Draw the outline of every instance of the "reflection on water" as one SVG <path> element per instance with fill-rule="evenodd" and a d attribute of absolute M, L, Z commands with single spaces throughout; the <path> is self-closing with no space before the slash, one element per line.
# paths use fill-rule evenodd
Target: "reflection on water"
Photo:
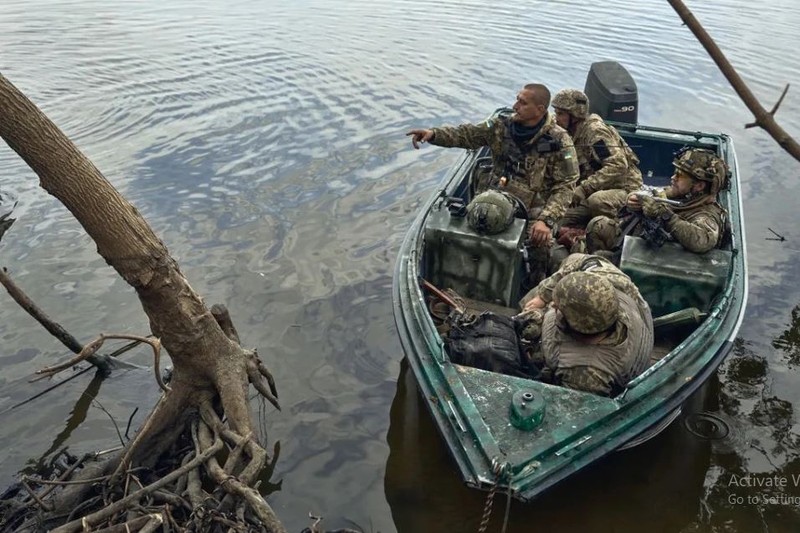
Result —
<path fill-rule="evenodd" d="M 740 340 L 734 345 L 734 354 L 719 373 L 724 385 L 719 393 L 720 412 L 734 429 L 730 436 L 717 444 L 707 473 L 700 524 L 721 528 L 733 522 L 740 531 L 796 531 L 800 518 L 800 458 L 796 455 L 800 445 L 791 403 L 773 395 L 768 364 L 765 358 L 753 351 L 747 343 Z"/>
<path fill-rule="evenodd" d="M 544 81 L 554 90 L 582 85 L 591 62 L 613 58 L 625 64 L 638 83 L 642 123 L 665 127 L 729 132 L 734 138 L 741 167 L 747 224 L 751 291 L 741 342 L 720 376 L 719 408 L 705 407 L 735 428 L 731 440 L 699 442 L 679 424 L 645 447 L 613 456 L 527 506 L 512 505 L 511 526 L 519 531 L 527 521 L 564 530 L 619 530 L 727 527 L 744 531 L 778 530 L 796 517 L 784 506 L 727 504 L 728 473 L 799 473 L 795 406 L 800 405 L 796 374 L 800 249 L 796 228 L 797 164 L 762 132 L 742 129 L 752 118 L 708 57 L 664 0 L 538 2 L 528 10 L 508 1 L 318 0 L 297 3 L 232 0 L 105 2 L 98 0 L 5 0 L 0 3 L 0 70 L 50 116 L 144 215 L 175 256 L 195 289 L 210 303 L 225 302 L 246 345 L 258 348 L 275 375 L 284 411 L 264 410 L 264 432 L 282 447 L 274 478 L 284 482 L 269 498 L 292 531 L 308 526 L 308 511 L 326 516 L 326 528 L 361 525 L 376 532 L 475 528 L 485 496 L 463 489 L 426 415 L 417 405 L 397 414 L 398 398 L 416 398 L 413 385 L 396 386 L 401 350 L 393 326 L 390 286 L 396 250 L 422 199 L 429 195 L 459 153 L 433 147 L 412 151 L 403 132 L 412 127 L 480 120 L 498 106 L 511 104 L 520 83 Z M 103 332 L 148 333 L 148 323 L 134 294 L 98 256 L 94 244 L 66 210 L 37 186 L 37 179 L 13 152 L 0 146 L 0 217 L 13 197 L 15 222 L 0 239 L 0 262 L 31 297 L 83 343 Z M 795 49 L 800 16 L 793 0 L 756 1 L 724 0 L 690 5 L 767 108 L 785 85 L 800 78 Z M 78 453 L 115 446 L 117 438 L 111 418 L 94 405 L 73 407 L 92 380 L 89 373 L 0 419 L 0 485 L 6 485 L 29 459 L 45 456 L 55 441 Z M 57 342 L 0 293 L 0 411 L 40 390 L 25 380 L 36 369 L 68 356 Z M 159 394 L 149 369 L 121 371 L 100 384 L 96 397 L 119 424 L 139 408 L 132 425 L 139 425 Z M 782 127 L 800 136 L 800 96 L 792 89 L 777 114 Z M 125 357 L 143 366 L 152 364 L 145 349 Z M 785 244 L 766 240 L 768 227 L 787 237 Z M 394 396 L 390 442 L 386 442 Z"/>
<path fill-rule="evenodd" d="M 772 342 L 772 346 L 782 351 L 788 359 L 789 364 L 793 367 L 800 366 L 800 305 L 793 308 L 791 312 L 791 320 L 790 327 L 782 333 Z"/>

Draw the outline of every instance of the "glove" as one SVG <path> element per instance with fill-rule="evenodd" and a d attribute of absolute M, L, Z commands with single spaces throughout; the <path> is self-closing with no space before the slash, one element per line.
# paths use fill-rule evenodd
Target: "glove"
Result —
<path fill-rule="evenodd" d="M 533 310 L 524 311 L 515 317 L 515 327 L 519 336 L 524 340 L 530 342 L 534 342 L 540 340 L 542 329 L 542 325 L 546 309 L 531 309 Z"/>
<path fill-rule="evenodd" d="M 586 200 L 587 196 L 586 191 L 580 185 L 574 189 L 573 194 L 571 201 L 571 206 L 578 206 L 582 204 Z"/>
<path fill-rule="evenodd" d="M 669 207 L 665 204 L 657 201 L 653 198 L 649 196 L 645 196 L 640 199 L 643 214 L 649 218 L 660 218 L 664 220 L 667 220 L 672 217 L 673 213 Z"/>

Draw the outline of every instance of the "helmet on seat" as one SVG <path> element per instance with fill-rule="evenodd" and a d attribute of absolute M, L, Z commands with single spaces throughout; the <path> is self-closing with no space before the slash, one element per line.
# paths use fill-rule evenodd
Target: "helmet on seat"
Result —
<path fill-rule="evenodd" d="M 467 206 L 467 221 L 470 227 L 480 234 L 496 234 L 505 230 L 512 224 L 516 207 L 513 201 L 505 194 L 496 190 L 487 190 L 477 195 Z"/>
<path fill-rule="evenodd" d="M 566 111 L 575 118 L 582 119 L 587 119 L 589 112 L 589 100 L 585 93 L 576 89 L 564 89 L 556 93 L 552 101 L 552 106 L 556 109 L 561 109 Z"/>

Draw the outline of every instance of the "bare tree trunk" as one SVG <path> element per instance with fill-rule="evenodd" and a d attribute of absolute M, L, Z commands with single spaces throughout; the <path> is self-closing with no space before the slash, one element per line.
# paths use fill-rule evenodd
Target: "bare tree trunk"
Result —
<path fill-rule="evenodd" d="M 56 126 L 0 73 L 0 135 L 39 176 L 41 186 L 62 202 L 95 241 L 99 253 L 135 290 L 150 321 L 151 330 L 169 353 L 174 368 L 170 391 L 166 392 L 134 439 L 126 446 L 113 478 L 118 479 L 133 466 L 152 464 L 160 455 L 173 445 L 180 434 L 189 434 L 187 413 L 213 413 L 217 403 L 224 414 L 229 434 L 224 440 L 229 444 L 254 434 L 247 393 L 249 382 L 277 406 L 276 396 L 269 373 L 254 351 L 244 349 L 225 334 L 200 297 L 191 287 L 167 249 L 134 207 L 122 197 L 100 172 Z M 264 501 L 254 503 L 258 497 L 239 485 L 234 488 L 225 487 L 227 492 L 245 501 L 269 531 L 283 531 L 283 527 Z M 244 469 L 261 470 L 267 454 L 252 438 L 246 447 L 250 463 Z M 210 430 L 218 437 L 222 429 L 217 421 L 204 416 L 200 435 Z M 83 527 L 78 518 L 57 531 L 76 531 Z M 201 456 L 212 439 L 202 438 L 196 455 Z M 82 519 L 89 526 L 97 525 L 89 515 Z"/>
<path fill-rule="evenodd" d="M 745 126 L 750 127 L 759 126 L 769 133 L 778 144 L 798 161 L 800 161 L 800 145 L 775 120 L 774 116 L 790 86 L 787 86 L 772 110 L 768 111 L 764 108 L 724 55 L 712 38 L 681 0 L 667 0 L 676 12 L 693 33 L 703 46 L 747 107 L 755 115 L 755 122 Z"/>

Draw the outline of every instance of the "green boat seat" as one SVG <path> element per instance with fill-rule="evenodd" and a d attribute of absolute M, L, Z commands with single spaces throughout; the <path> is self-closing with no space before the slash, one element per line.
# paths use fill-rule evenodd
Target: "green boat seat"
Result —
<path fill-rule="evenodd" d="M 484 235 L 477 232 L 469 226 L 465 217 L 451 215 L 447 209 L 441 209 L 430 213 L 425 225 L 424 277 L 440 289 L 453 289 L 463 297 L 507 307 L 515 307 L 518 301 L 523 267 L 521 247 L 524 239 L 525 220 L 515 219 L 509 228 L 498 234 Z"/>
<path fill-rule="evenodd" d="M 620 263 L 621 270 L 629 275 L 651 307 L 653 316 L 661 316 L 688 308 L 696 308 L 702 312 L 708 312 L 715 298 L 726 284 L 731 266 L 732 254 L 727 250 L 715 249 L 702 254 L 687 251 L 678 243 L 668 242 L 659 248 L 650 247 L 647 242 L 638 237 L 625 236 Z"/>

